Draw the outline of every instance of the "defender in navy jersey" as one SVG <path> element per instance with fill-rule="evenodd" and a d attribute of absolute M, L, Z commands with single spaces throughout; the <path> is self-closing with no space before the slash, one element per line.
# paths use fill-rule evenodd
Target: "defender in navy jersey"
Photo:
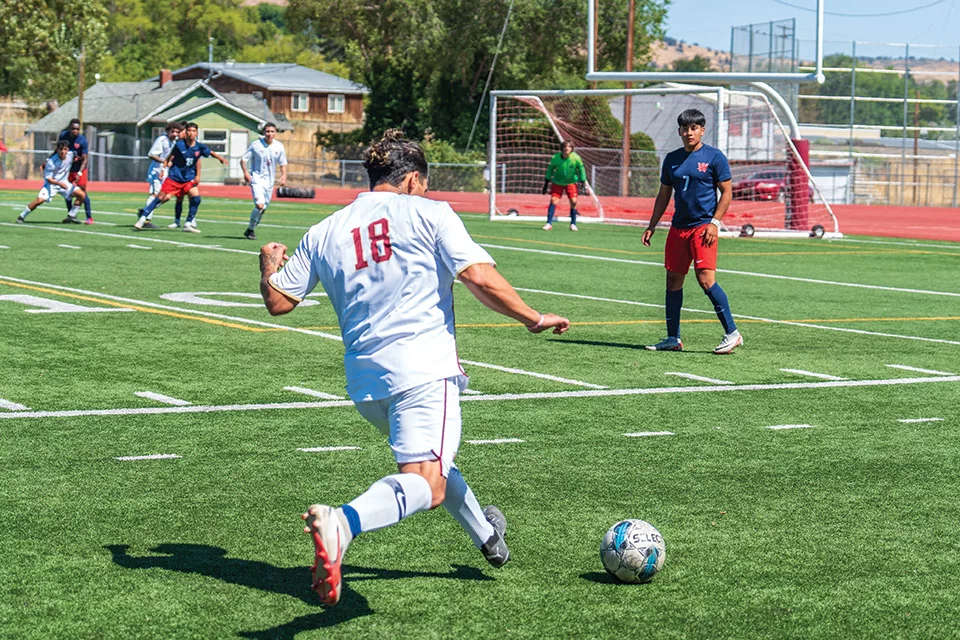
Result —
<path fill-rule="evenodd" d="M 59 134 L 58 141 L 63 140 L 67 141 L 74 158 L 70 170 L 68 181 L 78 187 L 86 193 L 87 185 L 88 167 L 87 163 L 89 147 L 87 138 L 81 132 L 81 123 L 79 119 L 75 118 L 70 120 L 68 128 Z M 83 204 L 85 209 L 86 219 L 86 225 L 94 223 L 89 195 L 85 195 Z M 67 202 L 68 216 L 72 218 L 70 222 L 79 223 L 76 219 L 76 211 Z"/>
<path fill-rule="evenodd" d="M 650 240 L 673 195 L 675 210 L 665 246 L 665 267 L 667 271 L 665 305 L 668 337 L 646 349 L 682 351 L 680 336 L 680 315 L 683 299 L 683 284 L 692 261 L 698 282 L 712 303 L 725 332 L 724 338 L 713 352 L 719 354 L 728 354 L 743 343 L 729 307 L 727 296 L 716 281 L 718 233 L 721 219 L 726 212 L 732 199 L 731 173 L 725 155 L 719 150 L 702 142 L 706 121 L 704 115 L 696 109 L 687 109 L 678 116 L 679 134 L 685 145 L 665 156 L 661 173 L 661 184 L 650 222 L 642 237 L 644 246 L 650 246 Z"/>

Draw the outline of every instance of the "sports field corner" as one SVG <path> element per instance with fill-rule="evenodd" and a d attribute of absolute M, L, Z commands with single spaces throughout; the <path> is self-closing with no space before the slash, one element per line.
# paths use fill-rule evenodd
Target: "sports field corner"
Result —
<path fill-rule="evenodd" d="M 663 232 L 645 249 L 637 227 L 595 224 L 541 231 L 542 220 L 489 221 L 477 196 L 450 196 L 468 231 L 533 308 L 571 317 L 572 329 L 564 336 L 535 335 L 478 303 L 463 286 L 455 285 L 457 344 L 471 385 L 461 398 L 465 429 L 457 461 L 482 505 L 495 504 L 505 513 L 512 561 L 500 570 L 490 568 L 458 525 L 441 509 L 363 536 L 348 552 L 342 603 L 324 610 L 309 585 L 312 546 L 298 517 L 311 502 L 342 503 L 395 469 L 387 444 L 346 399 L 339 327 L 328 299 L 315 294 L 291 315 L 270 317 L 259 300 L 258 248 L 271 240 L 295 247 L 307 229 L 357 194 L 319 189 L 317 202 L 275 199 L 252 242 L 241 237 L 251 208 L 247 188 L 205 188 L 197 235 L 170 230 L 171 204 L 157 210 L 158 230 L 134 231 L 142 184 L 111 191 L 91 184 L 95 225 L 62 225 L 62 201 L 39 207 L 22 226 L 12 221 L 37 186 L 4 183 L 0 195 L 0 490 L 3 502 L 0 637 L 207 638 L 558 637 L 947 637 L 958 605 L 960 494 L 955 472 L 960 456 L 960 286 L 950 275 L 960 269 L 960 242 L 943 230 L 943 212 L 865 207 L 863 213 L 836 208 L 845 239 L 722 239 L 718 276 L 746 343 L 727 357 L 710 353 L 722 333 L 712 306 L 690 277 L 684 291 L 681 353 L 644 350 L 664 336 Z M 605 530 L 623 518 L 646 519 L 664 535 L 667 562 L 650 585 L 620 585 L 605 573 L 598 551 Z"/>

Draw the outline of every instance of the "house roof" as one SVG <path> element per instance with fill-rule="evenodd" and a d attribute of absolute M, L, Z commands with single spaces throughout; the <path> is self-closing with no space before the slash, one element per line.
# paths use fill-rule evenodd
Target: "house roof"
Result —
<path fill-rule="evenodd" d="M 197 69 L 211 70 L 218 74 L 237 79 L 263 88 L 270 91 L 298 91 L 320 93 L 366 94 L 371 93 L 367 87 L 344 78 L 292 63 L 216 63 L 201 62 L 173 71 L 174 77 L 186 71 Z"/>
<path fill-rule="evenodd" d="M 97 83 L 84 92 L 84 122 L 92 124 L 121 124 L 142 125 L 149 122 L 164 123 L 178 119 L 180 114 L 195 112 L 198 107 L 219 103 L 259 122 L 274 121 L 281 131 L 293 129 L 288 121 L 267 109 L 261 100 L 252 95 L 234 93 L 220 94 L 200 80 L 173 80 L 161 87 L 155 82 L 139 82 Z M 78 101 L 75 97 L 56 110 L 45 116 L 28 129 L 32 132 L 58 132 L 66 129 L 70 120 L 78 116 Z M 199 88 L 208 93 L 210 97 L 178 104 L 180 99 Z"/>

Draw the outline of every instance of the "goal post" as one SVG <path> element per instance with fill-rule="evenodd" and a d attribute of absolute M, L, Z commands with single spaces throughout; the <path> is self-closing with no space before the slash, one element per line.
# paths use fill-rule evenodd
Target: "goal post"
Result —
<path fill-rule="evenodd" d="M 549 200 L 541 193 L 547 165 L 562 141 L 572 141 L 586 168 L 588 192 L 577 199 L 578 222 L 648 223 L 659 187 L 661 162 L 666 153 L 681 146 L 676 119 L 682 109 L 699 108 L 707 120 L 704 142 L 725 151 L 731 166 L 734 200 L 723 221 L 725 235 L 839 237 L 837 219 L 810 170 L 807 141 L 793 139 L 768 98 L 760 92 L 668 83 L 660 86 L 640 89 L 525 91 L 494 91 L 490 96 L 489 211 L 491 220 L 544 218 Z M 623 113 L 630 113 L 629 152 L 625 155 Z M 563 200 L 557 208 L 558 217 L 568 215 L 568 205 Z M 672 214 L 672 202 L 666 217 Z"/>

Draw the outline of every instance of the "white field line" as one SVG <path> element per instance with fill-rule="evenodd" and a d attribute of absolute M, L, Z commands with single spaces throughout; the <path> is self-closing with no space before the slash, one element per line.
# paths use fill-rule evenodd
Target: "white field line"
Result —
<path fill-rule="evenodd" d="M 629 437 L 647 437 L 668 436 L 672 436 L 676 434 L 668 431 L 651 431 L 647 432 L 642 432 L 626 433 L 622 435 Z"/>
<path fill-rule="evenodd" d="M 821 389 L 889 386 L 960 382 L 960 376 L 945 377 L 899 378 L 894 379 L 837 381 L 714 386 L 663 387 L 647 388 L 586 390 L 555 392 L 537 392 L 518 394 L 486 394 L 462 397 L 460 401 L 514 401 L 669 394 Z M 59 417 L 175 414 L 241 411 L 315 409 L 352 406 L 353 402 L 349 400 L 336 401 L 219 405 L 197 405 L 182 407 L 165 407 L 46 411 L 29 411 L 13 413 L 0 413 L 0 419 L 22 418 L 37 419 Z"/>
<path fill-rule="evenodd" d="M 4 409 L 12 411 L 29 411 L 29 407 L 0 398 L 0 409 Z"/>
<path fill-rule="evenodd" d="M 781 280 L 828 285 L 916 294 L 955 297 L 960 298 L 960 293 L 955 292 L 924 290 L 834 281 L 744 271 L 724 269 L 717 269 L 717 273 L 724 273 Z M 482 247 L 504 250 L 534 253 L 574 258 L 651 266 L 663 267 L 662 262 L 645 261 L 553 251 L 537 249 L 513 247 L 481 243 Z"/>
<path fill-rule="evenodd" d="M 719 385 L 732 385 L 733 383 L 729 381 L 715 379 L 682 372 L 665 372 L 664 375 L 674 376 L 691 380 L 709 383 Z"/>
<path fill-rule="evenodd" d="M 78 250 L 82 248 L 79 246 L 63 244 L 58 244 L 58 247 L 61 248 L 71 249 Z"/>
<path fill-rule="evenodd" d="M 132 456 L 128 456 L 116 457 L 115 459 L 119 461 L 135 461 L 148 460 L 171 459 L 178 459 L 182 457 L 175 454 L 150 454 L 152 455 Z"/>
<path fill-rule="evenodd" d="M 608 387 L 591 383 L 539 373 L 496 365 L 460 359 L 460 363 L 483 368 L 492 369 L 509 373 L 529 376 L 542 379 L 595 389 L 607 389 Z"/>
<path fill-rule="evenodd" d="M 467 395 L 481 395 L 483 392 L 468 388 L 463 390 L 462 394 Z"/>
<path fill-rule="evenodd" d="M 127 244 L 126 246 L 130 248 L 144 250 L 150 250 L 153 248 L 134 244 Z"/>
<path fill-rule="evenodd" d="M 824 330 L 873 336 L 894 338 L 954 345 L 960 345 L 960 341 L 949 340 L 906 335 L 877 332 L 841 327 L 782 320 L 738 314 L 733 314 L 734 318 L 739 318 L 772 324 L 803 327 Z M 589 300 L 644 307 L 663 308 L 662 304 L 649 303 L 559 292 L 519 287 L 514 287 L 518 291 Z M 684 307 L 683 311 L 688 312 L 715 315 L 715 312 L 699 309 L 692 309 Z"/>
<path fill-rule="evenodd" d="M 953 376 L 958 375 L 955 373 L 945 372 L 934 370 L 926 369 L 903 365 L 895 364 L 886 364 L 887 367 L 902 370 L 918 373 L 922 373 L 940 376 Z"/>
<path fill-rule="evenodd" d="M 775 425 L 766 427 L 767 429 L 776 430 L 801 429 L 814 428 L 813 425 L 805 424 L 785 424 L 783 425 Z"/>
<path fill-rule="evenodd" d="M 46 283 L 27 280 L 4 275 L 0 275 L 0 285 L 4 279 L 9 281 L 38 286 L 69 292 L 98 297 L 124 303 L 177 312 L 213 318 L 252 325 L 297 332 L 342 342 L 342 338 L 333 334 L 270 323 L 246 318 L 230 316 L 211 312 L 159 304 L 150 302 L 116 296 L 101 292 L 85 290 Z"/>
<path fill-rule="evenodd" d="M 343 400 L 345 397 L 296 386 L 288 386 L 283 388 L 284 390 L 298 393 L 317 398 L 328 400 Z"/>
<path fill-rule="evenodd" d="M 324 447 L 298 448 L 297 451 L 308 453 L 343 451 L 354 450 L 361 450 L 361 447 L 355 446 L 326 446 Z"/>
<path fill-rule="evenodd" d="M 785 368 L 781 368 L 780 371 L 788 373 L 792 373 L 798 375 L 816 378 L 820 379 L 838 381 L 845 380 L 845 378 L 840 377 L 828 374 L 819 373 L 796 369 Z"/>
<path fill-rule="evenodd" d="M 934 416 L 933 418 L 926 418 L 904 419 L 898 419 L 898 422 L 903 423 L 922 423 L 942 421 L 945 419 Z"/>
<path fill-rule="evenodd" d="M 99 216 L 103 215 L 123 217 L 134 221 L 137 215 L 134 211 L 130 213 L 97 209 L 92 209 L 91 213 Z M 203 224 L 212 223 L 236 225 L 245 227 L 248 223 L 239 219 L 234 221 L 210 219 L 200 216 Z M 308 230 L 308 226 L 281 225 L 261 223 L 257 226 L 262 226 L 278 228 L 286 228 Z M 216 202 L 224 203 L 228 202 L 246 204 L 252 203 L 252 198 L 247 200 L 216 198 Z M 298 206 L 294 203 L 280 203 L 273 201 L 270 205 L 271 209 L 285 205 L 284 209 Z M 163 210 L 157 209 L 154 213 L 155 218 L 173 220 L 176 216 L 158 213 Z M 22 208 L 22 204 L 16 204 L 8 202 L 0 202 L 0 206 L 18 209 Z M 37 209 L 55 211 L 56 207 L 48 205 L 42 205 Z M 96 225 L 120 226 L 116 223 L 105 222 L 98 220 Z"/>
<path fill-rule="evenodd" d="M 843 238 L 841 239 L 832 239 L 828 241 L 831 242 L 860 243 L 884 245 L 893 245 L 913 247 L 919 247 L 956 250 L 960 251 L 960 247 L 956 244 L 939 244 L 917 243 L 898 241 L 885 241 Z"/>
<path fill-rule="evenodd" d="M 500 439 L 476 440 L 466 440 L 465 442 L 469 444 L 476 445 L 501 444 L 516 443 L 523 443 L 524 440 L 516 438 L 502 438 Z"/>
<path fill-rule="evenodd" d="M 139 391 L 134 393 L 135 396 L 156 401 L 165 404 L 175 406 L 189 406 L 193 403 L 180 399 L 148 391 Z"/>
<path fill-rule="evenodd" d="M 0 245 L 0 249 L 8 249 L 11 247 L 4 245 Z"/>

